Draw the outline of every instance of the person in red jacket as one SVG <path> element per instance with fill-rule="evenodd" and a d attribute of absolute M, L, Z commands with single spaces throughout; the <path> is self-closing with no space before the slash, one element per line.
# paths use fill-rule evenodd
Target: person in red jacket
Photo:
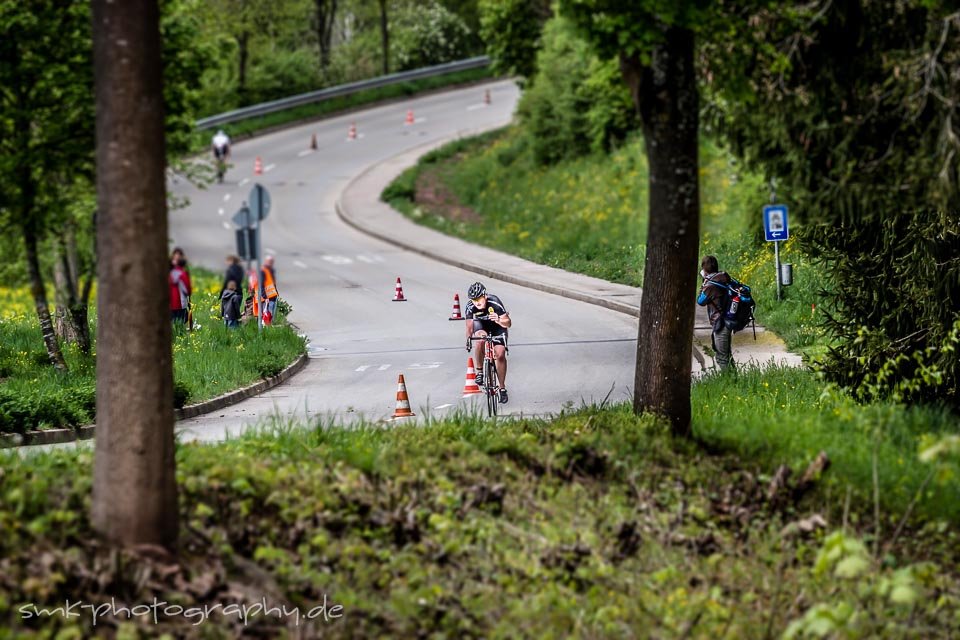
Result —
<path fill-rule="evenodd" d="M 172 262 L 169 278 L 169 289 L 171 318 L 174 324 L 186 324 L 189 305 L 189 299 L 192 292 L 192 287 L 189 275 L 185 268 L 185 261 L 182 257 Z"/>

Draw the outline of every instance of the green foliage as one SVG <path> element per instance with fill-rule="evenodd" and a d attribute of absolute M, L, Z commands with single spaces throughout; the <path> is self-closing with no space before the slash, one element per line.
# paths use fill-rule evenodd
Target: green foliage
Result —
<path fill-rule="evenodd" d="M 218 294 L 221 282 L 218 276 L 199 270 L 191 269 L 194 285 L 193 305 L 196 330 L 176 332 L 174 339 L 174 406 L 179 408 L 191 402 L 203 401 L 277 374 L 305 351 L 304 340 L 282 321 L 290 307 L 279 313 L 274 325 L 260 333 L 254 323 L 249 323 L 237 330 L 227 329 L 219 318 Z M 22 433 L 29 430 L 75 426 L 90 423 L 95 419 L 95 355 L 84 355 L 73 345 L 65 345 L 64 354 L 69 366 L 67 374 L 53 370 L 41 346 L 36 320 L 31 314 L 0 319 L 0 433 Z M 91 334 L 95 329 L 95 314 L 91 313 Z"/>
<path fill-rule="evenodd" d="M 537 57 L 537 74 L 520 99 L 518 114 L 528 136 L 535 160 L 541 164 L 552 164 L 564 158 L 584 155 L 592 151 L 608 150 L 638 127 L 636 112 L 614 61 L 601 62 L 592 52 L 589 45 L 574 32 L 568 21 L 555 17 L 544 27 L 543 46 Z"/>
<path fill-rule="evenodd" d="M 806 248 L 826 281 L 829 314 L 826 326 L 836 343 L 824 365 L 830 379 L 852 388 L 862 399 L 887 395 L 907 401 L 944 401 L 960 407 L 960 366 L 951 350 L 953 328 L 960 315 L 960 216 L 960 192 L 955 158 L 960 146 L 955 130 L 960 90 L 952 71 L 960 60 L 960 38 L 953 6 L 939 1 L 902 6 L 889 3 L 847 2 L 818 7 L 803 4 L 759 14 L 723 42 L 706 43 L 702 57 L 712 124 L 749 165 L 777 178 L 781 195 L 800 219 L 807 219 Z"/>
<path fill-rule="evenodd" d="M 435 0 L 430 0 L 405 7 L 401 12 L 395 12 L 393 22 L 394 34 L 390 41 L 391 61 L 397 71 L 415 69 L 463 59 L 469 56 L 471 41 L 469 28 L 461 17 Z"/>
<path fill-rule="evenodd" d="M 713 450 L 727 451 L 771 466 L 786 462 L 799 473 L 821 451 L 825 451 L 833 464 L 825 481 L 843 492 L 849 489 L 856 502 L 868 504 L 874 499 L 873 465 L 877 465 L 878 493 L 884 509 L 901 514 L 915 498 L 917 511 L 930 518 L 960 522 L 960 459 L 942 458 L 939 474 L 942 481 L 935 492 L 926 488 L 931 468 L 919 459 L 919 454 L 941 438 L 960 433 L 960 419 L 938 408 L 907 407 L 884 400 L 864 406 L 835 389 L 825 391 L 822 379 L 813 372 L 794 368 L 769 366 L 761 368 L 743 368 L 735 375 L 707 375 L 693 386 L 694 436 Z"/>
<path fill-rule="evenodd" d="M 314 623 L 330 638 L 452 636 L 505 638 L 696 637 L 758 637 L 764 628 L 775 638 L 789 628 L 803 631 L 817 604 L 849 603 L 861 624 L 849 637 L 908 636 L 912 627 L 933 638 L 952 634 L 959 609 L 954 530 L 922 529 L 923 543 L 899 544 L 879 562 L 864 551 L 869 528 L 853 518 L 868 510 L 855 503 L 847 530 L 790 534 L 801 516 L 767 503 L 762 479 L 773 468 L 705 453 L 668 437 L 664 426 L 622 410 L 587 409 L 550 420 L 528 419 L 493 423 L 464 414 L 422 425 L 340 428 L 318 422 L 305 429 L 282 424 L 215 446 L 192 444 L 177 447 L 177 475 L 182 531 L 175 572 L 149 554 L 98 545 L 87 518 L 93 454 L 89 448 L 21 456 L 0 452 L 0 547 L 6 579 L 0 582 L 0 613 L 11 638 L 33 632 L 50 635 L 75 621 L 48 616 L 25 620 L 16 614 L 20 605 L 57 606 L 67 599 L 130 605 L 157 599 L 185 606 L 224 605 L 227 591 L 244 603 L 267 601 L 306 611 L 322 602 L 342 605 L 345 619 Z M 182 637 L 196 632 L 189 618 L 160 616 L 127 623 L 129 635 Z M 203 626 L 204 638 L 237 637 L 236 619 L 215 610 Z M 252 614 L 246 635 L 283 636 L 285 620 Z M 816 489 L 797 510 L 837 506 L 843 497 Z"/>
<path fill-rule="evenodd" d="M 550 15 L 549 3 L 541 0 L 479 0 L 481 36 L 486 45 L 487 51 L 492 60 L 495 73 L 529 79 L 534 76 L 536 69 L 536 56 L 540 43 L 541 31 L 544 23 Z"/>

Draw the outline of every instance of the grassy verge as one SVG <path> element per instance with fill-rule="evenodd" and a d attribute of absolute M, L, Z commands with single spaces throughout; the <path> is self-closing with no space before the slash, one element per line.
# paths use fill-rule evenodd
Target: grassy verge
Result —
<path fill-rule="evenodd" d="M 647 218 L 647 168 L 641 140 L 632 140 L 614 152 L 568 160 L 551 167 L 536 167 L 521 131 L 506 129 L 474 138 L 458 140 L 424 156 L 418 164 L 398 177 L 383 193 L 384 199 L 413 219 L 440 231 L 521 256 L 533 261 L 634 286 L 642 285 Z M 790 242 L 782 250 L 782 260 L 795 263 L 795 285 L 786 290 L 786 301 L 777 302 L 772 247 L 756 240 L 761 208 L 767 199 L 766 188 L 757 176 L 740 174 L 728 154 L 706 140 L 701 143 L 702 253 L 717 253 L 722 268 L 752 285 L 757 299 L 759 320 L 784 338 L 791 349 L 803 349 L 815 355 L 825 341 L 810 312 L 821 284 L 807 258 Z"/>
<path fill-rule="evenodd" d="M 0 293 L 4 315 L 0 319 L 0 330 L 4 339 L 0 343 L 0 432 L 19 433 L 29 430 L 81 425 L 95 420 L 95 354 L 84 355 L 72 344 L 63 345 L 69 371 L 65 374 L 57 372 L 49 365 L 27 291 L 4 289 Z M 259 336 L 255 325 L 248 325 L 236 331 L 227 330 L 218 318 L 220 279 L 212 273 L 194 270 L 193 274 L 195 290 L 193 298 L 196 331 L 175 333 L 173 348 L 177 406 L 209 399 L 277 373 L 306 350 L 302 340 L 288 325 L 280 324 Z"/>
<path fill-rule="evenodd" d="M 30 631 L 73 638 L 91 632 L 90 612 L 69 620 L 57 615 L 24 619 L 23 608 L 61 606 L 67 600 L 132 606 L 157 600 L 184 608 L 223 606 L 201 622 L 203 637 L 434 637 L 547 638 L 572 637 L 751 638 L 814 634 L 836 637 L 948 637 L 956 627 L 960 598 L 952 538 L 932 527 L 921 541 L 904 536 L 881 562 L 856 536 L 863 531 L 855 522 L 843 533 L 806 519 L 827 497 L 816 487 L 808 498 L 785 505 L 766 499 L 765 467 L 703 452 L 694 445 L 671 440 L 657 424 L 622 411 L 586 410 L 550 421 L 530 419 L 498 424 L 462 416 L 427 425 L 379 429 L 283 428 L 214 446 L 182 445 L 177 452 L 181 529 L 180 556 L 175 560 L 149 549 L 114 552 L 98 544 L 87 519 L 93 458 L 90 450 L 58 451 L 22 458 L 1 452 L 0 557 L 4 557 L 0 581 L 0 637 L 19 637 Z M 98 632 L 129 638 L 200 633 L 193 624 L 203 615 L 125 618 L 108 612 L 98 620 Z M 253 613 L 245 627 L 226 605 L 262 603 L 306 613 L 326 600 L 328 611 L 344 617 L 299 622 Z M 927 563 L 911 566 L 920 547 Z"/>
<path fill-rule="evenodd" d="M 439 76 L 419 79 L 363 91 L 346 96 L 338 97 L 224 125 L 223 127 L 235 140 L 254 135 L 264 130 L 300 121 L 305 121 L 375 103 L 407 96 L 436 89 L 475 82 L 493 77 L 488 67 L 461 71 Z M 196 131 L 193 136 L 191 148 L 194 153 L 204 151 L 210 147 L 211 131 Z"/>

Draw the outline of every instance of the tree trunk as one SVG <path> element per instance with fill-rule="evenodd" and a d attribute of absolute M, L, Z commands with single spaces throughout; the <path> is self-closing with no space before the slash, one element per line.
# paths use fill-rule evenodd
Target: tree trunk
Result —
<path fill-rule="evenodd" d="M 249 51 L 248 47 L 249 39 L 249 33 L 244 32 L 237 36 L 238 52 L 238 86 L 237 91 L 242 103 L 245 99 L 247 89 L 246 84 L 246 79 Z"/>
<path fill-rule="evenodd" d="M 389 73 L 389 34 L 388 23 L 387 0 L 379 0 L 380 10 L 380 19 L 381 37 L 383 57 L 383 74 L 386 75 Z"/>
<path fill-rule="evenodd" d="M 97 427 L 91 520 L 95 530 L 114 545 L 157 544 L 174 550 L 178 533 L 178 508 L 175 478 L 171 328 L 166 292 L 168 280 L 164 118 L 158 0 L 93 0 L 96 135 L 98 287 Z"/>
<path fill-rule="evenodd" d="M 53 240 L 53 255 L 54 261 L 53 272 L 55 299 L 55 328 L 57 336 L 63 341 L 73 343 L 78 342 L 77 328 L 73 324 L 70 308 L 77 304 L 76 288 L 70 268 L 70 263 L 63 237 L 63 234 Z"/>
<path fill-rule="evenodd" d="M 694 322 L 693 303 L 698 267 L 699 216 L 698 163 L 698 117 L 699 103 L 694 66 L 694 34 L 687 28 L 665 27 L 664 42 L 655 48 L 649 65 L 642 65 L 638 58 L 622 57 L 621 68 L 641 116 L 649 169 L 649 225 L 638 338 L 634 401 L 634 412 L 654 412 L 669 418 L 675 435 L 688 436 L 691 432 L 691 412 L 690 399 L 692 342 Z"/>
<path fill-rule="evenodd" d="M 315 0 L 316 12 L 316 25 L 320 56 L 320 61 L 321 69 L 325 72 L 330 65 L 332 33 L 337 7 L 337 0 Z"/>
<path fill-rule="evenodd" d="M 28 223 L 22 226 L 23 235 L 31 292 L 33 298 L 42 336 L 51 364 L 59 370 L 66 371 L 67 366 L 62 354 L 50 313 L 46 290 L 38 259 L 37 234 L 33 225 Z M 24 220 L 31 219 L 25 215 Z"/>

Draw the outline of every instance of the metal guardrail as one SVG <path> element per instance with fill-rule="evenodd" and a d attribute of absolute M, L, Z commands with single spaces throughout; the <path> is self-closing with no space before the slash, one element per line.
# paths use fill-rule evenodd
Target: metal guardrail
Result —
<path fill-rule="evenodd" d="M 198 120 L 195 125 L 198 130 L 202 130 L 303 105 L 352 94 L 363 90 L 372 89 L 417 79 L 436 76 L 488 66 L 490 62 L 489 56 L 480 56 L 464 60 L 456 61 L 409 71 L 395 73 L 366 80 L 349 83 L 237 109 Z"/>

